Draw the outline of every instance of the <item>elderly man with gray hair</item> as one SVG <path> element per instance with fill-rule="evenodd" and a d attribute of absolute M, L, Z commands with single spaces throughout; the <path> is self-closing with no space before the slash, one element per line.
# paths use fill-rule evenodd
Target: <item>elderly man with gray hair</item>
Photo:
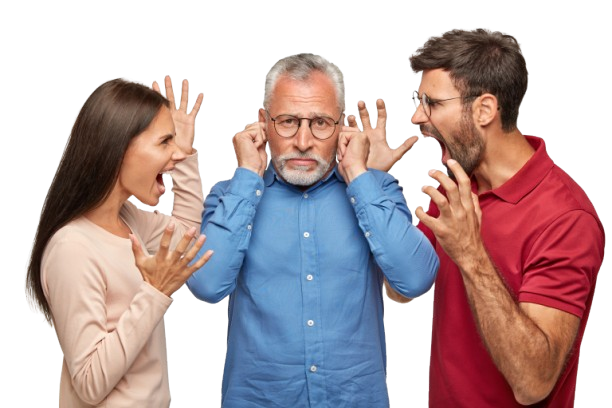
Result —
<path fill-rule="evenodd" d="M 397 181 L 387 173 L 366 168 L 371 141 L 356 126 L 344 127 L 344 85 L 341 71 L 322 57 L 310 54 L 300 54 L 285 58 L 276 63 L 266 78 L 264 108 L 259 110 L 259 120 L 235 135 L 233 142 L 239 165 L 232 179 L 215 184 L 205 202 L 202 231 L 209 239 L 201 252 L 214 248 L 215 256 L 188 281 L 189 288 L 200 300 L 215 303 L 230 295 L 227 353 L 222 389 L 222 407 L 388 407 L 382 289 L 384 280 L 395 292 L 412 299 L 429 290 L 436 276 L 438 259 L 429 241 L 412 223 L 412 217 Z M 268 167 L 266 144 L 270 147 L 271 161 Z M 360 102 L 360 114 L 366 110 Z"/>

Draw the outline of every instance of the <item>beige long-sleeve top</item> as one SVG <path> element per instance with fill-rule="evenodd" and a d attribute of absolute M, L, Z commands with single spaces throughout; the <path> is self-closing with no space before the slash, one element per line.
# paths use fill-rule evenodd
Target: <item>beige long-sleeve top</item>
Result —
<path fill-rule="evenodd" d="M 60 387 L 60 407 L 168 407 L 170 403 L 165 336 L 163 317 L 172 300 L 144 281 L 136 265 L 130 241 L 114 235 L 81 216 L 60 229 L 47 244 L 42 261 L 42 285 L 52 312 L 54 325 L 64 356 Z M 197 158 L 196 153 L 176 165 L 172 174 L 174 198 L 173 215 L 177 222 L 173 240 L 174 246 L 189 227 L 194 226 L 199 230 L 203 198 Z M 127 201 L 119 214 L 149 253 L 156 252 L 164 230 L 171 218 L 161 213 L 141 211 Z"/>

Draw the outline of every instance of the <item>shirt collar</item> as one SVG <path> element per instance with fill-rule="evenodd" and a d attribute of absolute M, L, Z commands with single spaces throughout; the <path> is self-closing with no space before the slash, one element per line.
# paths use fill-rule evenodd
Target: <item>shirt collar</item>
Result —
<path fill-rule="evenodd" d="M 495 195 L 505 201 L 515 204 L 532 191 L 545 177 L 554 166 L 552 159 L 547 155 L 545 144 L 543 139 L 531 136 L 525 136 L 527 140 L 535 150 L 534 154 L 520 170 L 504 184 L 496 189 L 483 193 L 483 195 L 490 194 Z"/>
<path fill-rule="evenodd" d="M 276 181 L 284 185 L 290 186 L 298 188 L 284 181 L 277 173 L 271 161 L 270 161 L 263 178 L 266 187 L 268 187 Z M 312 190 L 318 187 L 319 185 L 327 183 L 330 180 L 337 180 L 344 183 L 344 180 L 340 174 L 338 168 L 337 163 L 334 162 L 334 168 L 324 179 L 320 180 L 312 186 L 307 189 L 306 191 Z"/>

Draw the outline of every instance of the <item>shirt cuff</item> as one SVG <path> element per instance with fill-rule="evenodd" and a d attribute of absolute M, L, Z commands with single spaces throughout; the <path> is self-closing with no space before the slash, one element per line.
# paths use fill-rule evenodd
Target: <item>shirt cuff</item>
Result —
<path fill-rule="evenodd" d="M 198 153 L 197 150 L 194 149 L 192 154 L 188 155 L 186 155 L 185 159 L 175 165 L 178 166 L 182 164 L 180 163 L 183 163 L 193 161 L 197 161 L 198 157 Z"/>
<path fill-rule="evenodd" d="M 379 201 L 381 197 L 385 195 L 385 194 L 381 187 L 378 183 L 374 175 L 370 170 L 361 174 L 350 182 L 347 188 L 347 194 L 351 203 L 355 207 L 356 213 L 362 208 L 372 202 Z"/>
<path fill-rule="evenodd" d="M 149 296 L 155 300 L 155 302 L 159 305 L 165 310 L 172 304 L 173 300 L 171 297 L 167 296 L 149 283 L 144 280 L 141 285 L 141 290 Z"/>

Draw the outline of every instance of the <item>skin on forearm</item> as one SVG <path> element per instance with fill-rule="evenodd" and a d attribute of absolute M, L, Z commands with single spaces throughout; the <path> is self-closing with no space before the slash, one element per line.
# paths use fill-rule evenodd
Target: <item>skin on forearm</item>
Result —
<path fill-rule="evenodd" d="M 512 388 L 517 402 L 524 404 L 532 404 L 546 398 L 554 386 L 560 374 L 577 332 L 580 321 L 577 317 L 555 309 L 528 303 L 516 304 L 483 247 L 475 256 L 465 260 L 460 268 L 471 308 L 480 334 L 495 364 Z"/>

